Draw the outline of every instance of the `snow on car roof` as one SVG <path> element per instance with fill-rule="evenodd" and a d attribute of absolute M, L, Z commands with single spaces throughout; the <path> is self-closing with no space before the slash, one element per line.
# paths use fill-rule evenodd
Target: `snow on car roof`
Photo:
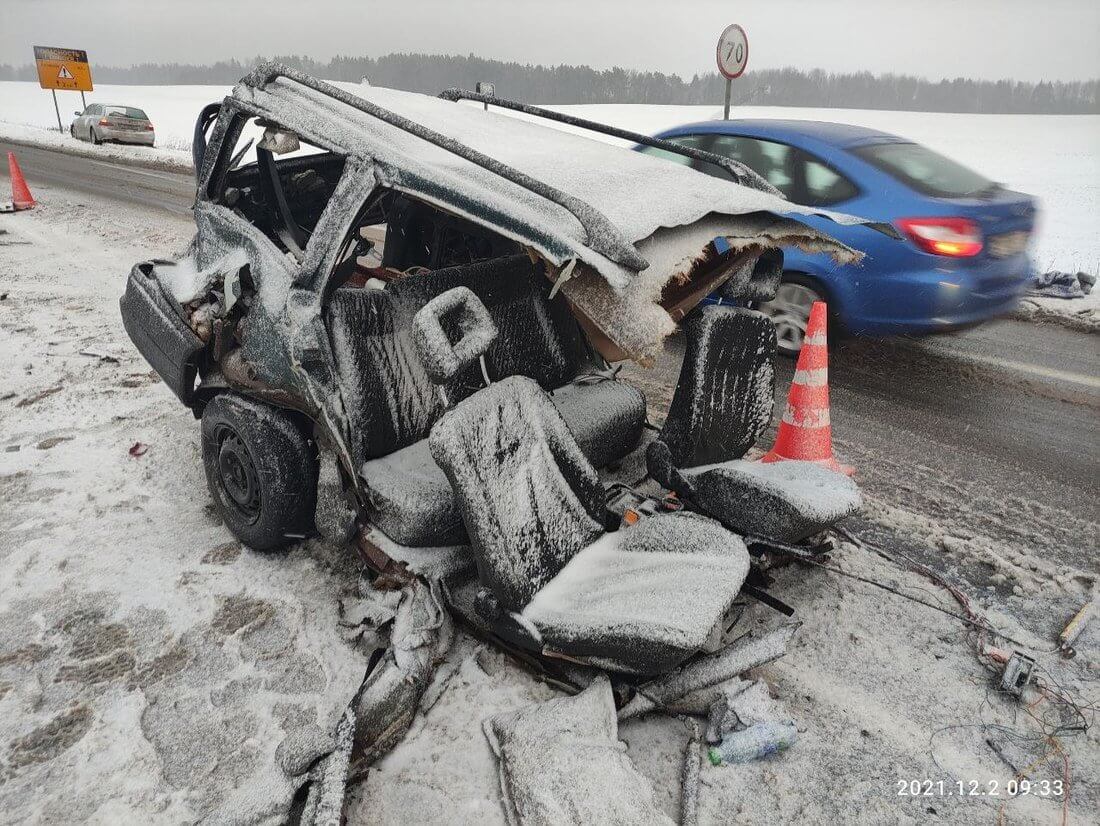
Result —
<path fill-rule="evenodd" d="M 741 222 L 741 215 L 824 215 L 840 223 L 867 223 L 861 219 L 800 206 L 773 195 L 716 178 L 680 165 L 566 131 L 431 96 L 371 86 L 356 87 L 355 96 L 483 154 L 590 206 L 607 220 L 600 230 L 618 238 L 599 238 L 567 208 L 472 161 L 337 98 L 280 74 L 284 67 L 266 65 L 236 87 L 233 97 L 309 140 L 374 162 L 376 182 L 412 195 L 491 228 L 537 251 L 557 267 L 574 258 L 591 266 L 618 291 L 626 288 L 640 271 L 657 278 L 666 275 L 646 272 L 651 262 L 636 256 L 632 262 L 606 254 L 616 243 L 634 245 L 662 230 L 689 226 L 708 216 L 723 218 L 722 230 L 743 243 L 755 222 Z M 812 227 L 791 220 L 783 222 L 783 241 L 830 253 L 840 261 L 857 260 L 859 254 Z M 662 232 L 660 261 L 688 261 L 701 253 L 694 233 Z M 761 247 L 776 246 L 775 238 L 759 238 Z"/>

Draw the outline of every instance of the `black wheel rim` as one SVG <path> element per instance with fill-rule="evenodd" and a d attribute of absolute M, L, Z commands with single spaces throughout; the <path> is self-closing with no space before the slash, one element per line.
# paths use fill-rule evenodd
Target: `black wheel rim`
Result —
<path fill-rule="evenodd" d="M 237 433 L 230 428 L 224 427 L 218 431 L 218 479 L 225 504 L 238 513 L 240 517 L 251 524 L 259 518 L 261 505 L 261 494 L 260 479 L 246 445 Z"/>

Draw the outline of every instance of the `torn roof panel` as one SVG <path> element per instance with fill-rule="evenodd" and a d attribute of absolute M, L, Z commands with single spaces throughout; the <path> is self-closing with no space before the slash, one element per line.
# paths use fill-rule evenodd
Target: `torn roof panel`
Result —
<path fill-rule="evenodd" d="M 591 207 L 605 222 L 584 226 L 571 209 L 408 131 L 284 76 L 265 82 L 256 79 L 273 74 L 269 65 L 235 88 L 234 97 L 311 140 L 374 161 L 379 182 L 477 222 L 534 249 L 557 266 L 575 257 L 589 265 L 618 291 L 633 283 L 639 272 L 662 279 L 669 274 L 652 272 L 667 262 L 686 260 L 699 254 L 698 233 L 667 232 L 673 228 L 689 226 L 705 218 L 717 235 L 746 238 L 746 216 L 823 215 L 843 224 L 867 223 L 861 219 L 800 206 L 781 198 L 707 175 L 680 165 L 541 124 L 425 95 L 367 86 L 355 86 L 353 95 L 453 140 Z M 848 262 L 860 255 L 809 226 L 790 219 L 780 240 L 757 236 L 756 240 L 810 246 Z M 624 258 L 606 252 L 624 244 L 629 247 L 648 239 L 648 254 Z"/>

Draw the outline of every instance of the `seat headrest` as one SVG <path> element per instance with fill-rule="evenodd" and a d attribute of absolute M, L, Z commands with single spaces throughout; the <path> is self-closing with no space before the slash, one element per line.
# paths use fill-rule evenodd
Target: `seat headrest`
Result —
<path fill-rule="evenodd" d="M 498 331 L 485 305 L 468 287 L 460 286 L 446 291 L 430 300 L 414 315 L 412 323 L 412 339 L 418 357 L 432 382 L 439 385 L 447 383 L 486 352 L 496 337 Z"/>

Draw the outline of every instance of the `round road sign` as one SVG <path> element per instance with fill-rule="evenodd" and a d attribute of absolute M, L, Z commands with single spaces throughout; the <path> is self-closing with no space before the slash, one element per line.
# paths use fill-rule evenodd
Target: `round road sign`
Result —
<path fill-rule="evenodd" d="M 748 57 L 748 45 L 747 36 L 744 30 L 740 25 L 732 24 L 722 32 L 717 45 L 717 65 L 721 74 L 730 79 L 736 78 L 742 75 L 746 69 Z"/>

